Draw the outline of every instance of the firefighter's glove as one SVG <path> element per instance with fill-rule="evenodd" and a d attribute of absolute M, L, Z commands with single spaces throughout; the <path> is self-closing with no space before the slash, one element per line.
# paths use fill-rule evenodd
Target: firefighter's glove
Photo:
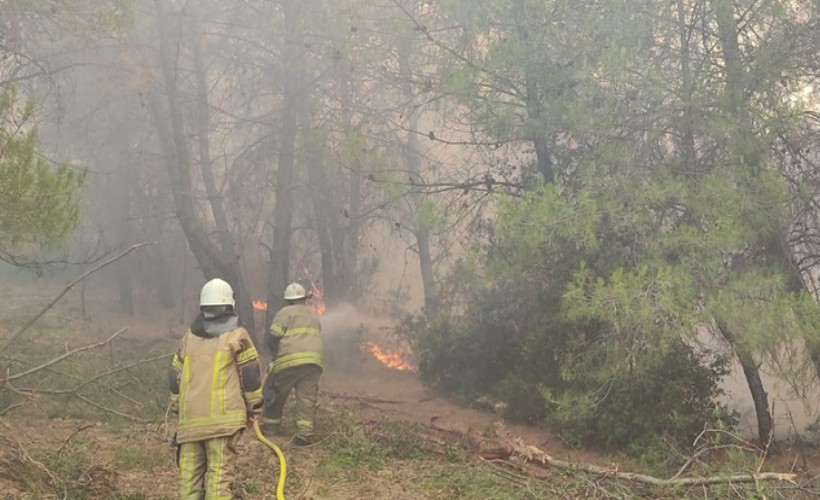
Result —
<path fill-rule="evenodd" d="M 179 411 L 179 395 L 177 394 L 172 394 L 170 398 L 170 411 L 175 415 L 177 415 Z"/>

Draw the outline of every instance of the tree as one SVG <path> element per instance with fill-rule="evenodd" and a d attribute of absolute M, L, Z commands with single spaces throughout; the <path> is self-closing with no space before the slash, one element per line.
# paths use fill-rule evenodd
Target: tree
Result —
<path fill-rule="evenodd" d="M 164 85 L 164 104 L 160 99 L 159 89 L 154 89 L 149 98 L 149 104 L 154 120 L 171 184 L 176 213 L 191 250 L 206 278 L 221 277 L 231 283 L 237 293 L 237 310 L 253 335 L 255 328 L 250 296 L 246 287 L 238 253 L 223 209 L 221 194 L 216 191 L 208 142 L 210 131 L 208 120 L 208 91 L 203 87 L 206 83 L 199 45 L 199 38 L 195 36 L 191 39 L 196 97 L 194 113 L 197 133 L 196 138 L 199 154 L 197 158 L 207 193 L 208 204 L 216 226 L 216 242 L 211 236 L 213 232 L 208 229 L 209 220 L 203 218 L 192 196 L 194 190 L 192 148 L 185 130 L 186 118 L 180 93 L 180 68 L 173 61 L 171 22 L 174 16 L 180 18 L 186 14 L 181 10 L 172 14 L 167 11 L 163 0 L 157 0 L 157 29 L 159 36 L 159 67 Z"/>
<path fill-rule="evenodd" d="M 722 2 L 583 2 L 579 4 L 523 2 L 451 8 L 464 39 L 451 47 L 456 75 L 470 74 L 473 78 L 453 78 L 458 95 L 475 103 L 466 112 L 482 109 L 496 127 L 482 127 L 481 134 L 508 142 L 518 131 L 549 139 L 551 164 L 541 157 L 536 143 L 533 163 L 547 184 L 534 183 L 521 200 L 503 200 L 495 227 L 497 239 L 483 264 L 489 280 L 455 325 L 459 345 L 492 347 L 500 359 L 473 364 L 496 375 L 493 381 L 458 362 L 461 377 L 506 396 L 541 392 L 547 413 L 518 398 L 515 411 L 556 421 L 601 417 L 614 388 L 636 373 L 651 376 L 647 369 L 678 350 L 691 351 L 702 332 L 709 331 L 730 346 L 742 366 L 757 410 L 759 441 L 769 444 L 773 431 L 767 396 L 759 376 L 759 359 L 792 337 L 810 335 L 812 322 L 803 322 L 805 295 L 794 286 L 795 273 L 784 246 L 789 200 L 786 182 L 769 160 L 780 132 L 794 127 L 796 114 L 789 92 L 803 77 L 805 58 L 796 57 L 791 46 L 803 46 L 817 20 L 790 3 Z M 698 397 L 710 402 L 717 386 L 706 384 Z M 495 325 L 497 336 L 481 324 Z M 517 304 L 506 304 L 504 297 L 514 297 Z M 543 175 L 550 165 L 555 176 Z"/>
<path fill-rule="evenodd" d="M 44 252 L 51 250 L 64 242 L 66 237 L 78 220 L 80 191 L 85 175 L 84 171 L 61 164 L 56 166 L 37 152 L 37 131 L 28 124 L 35 107 L 30 101 L 21 107 L 17 101 L 16 92 L 12 89 L 0 92 L 0 180 L 0 260 L 20 266 L 36 267 Z"/>

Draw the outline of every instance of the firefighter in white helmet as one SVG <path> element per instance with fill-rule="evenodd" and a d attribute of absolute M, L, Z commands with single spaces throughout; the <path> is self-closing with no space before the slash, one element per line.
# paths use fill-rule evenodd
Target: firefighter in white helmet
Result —
<path fill-rule="evenodd" d="M 265 407 L 262 420 L 264 432 L 281 432 L 284 405 L 291 391 L 295 391 L 296 403 L 296 422 L 297 430 L 293 443 L 302 446 L 312 443 L 314 422 L 318 394 L 319 380 L 323 370 L 323 354 L 322 329 L 318 314 L 305 303 L 309 296 L 303 286 L 297 283 L 292 283 L 285 289 L 284 298 L 287 303 L 274 317 L 267 339 L 267 344 L 273 356 L 268 372 L 268 379 L 265 389 Z"/>
<path fill-rule="evenodd" d="M 171 408 L 178 416 L 176 438 L 179 472 L 179 498 L 184 499 L 232 499 L 236 457 L 236 444 L 244 428 L 251 425 L 262 410 L 261 370 L 256 349 L 249 335 L 236 314 L 234 292 L 228 283 L 220 279 L 212 279 L 202 287 L 200 295 L 200 312 L 185 334 L 173 359 L 169 380 L 171 392 Z"/>

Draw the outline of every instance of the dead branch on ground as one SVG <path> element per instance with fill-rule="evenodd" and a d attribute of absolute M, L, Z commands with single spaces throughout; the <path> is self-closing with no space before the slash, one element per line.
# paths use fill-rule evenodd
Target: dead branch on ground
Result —
<path fill-rule="evenodd" d="M 8 439 L 8 441 L 17 448 L 19 458 L 22 462 L 31 464 L 36 468 L 48 476 L 54 486 L 60 485 L 61 483 L 49 469 L 42 463 L 31 457 L 27 450 L 19 440 L 15 438 L 13 429 L 6 421 L 0 418 L 0 422 L 8 432 L 2 434 Z"/>
<path fill-rule="evenodd" d="M 699 433 L 693 442 L 694 452 L 670 479 L 672 480 L 676 479 L 685 473 L 687 469 L 704 455 L 717 451 L 728 449 L 735 449 L 747 452 L 760 453 L 763 451 L 754 444 L 741 438 L 736 435 L 721 429 L 705 429 Z M 740 444 L 731 443 L 711 446 L 707 444 L 702 446 L 698 446 L 702 439 L 709 434 L 723 434 Z"/>
<path fill-rule="evenodd" d="M 127 365 L 116 367 L 84 381 L 70 389 L 62 389 L 14 388 L 9 385 L 9 388 L 20 394 L 30 397 L 35 394 L 52 395 L 64 395 L 73 396 L 90 405 L 101 410 L 127 419 L 134 422 L 143 424 L 151 422 L 104 406 L 90 399 L 79 392 L 83 388 L 107 376 L 133 368 L 140 365 L 170 357 L 170 353 L 147 358 Z M 100 346 L 111 341 L 116 336 L 127 329 L 122 329 L 107 340 L 93 346 Z M 119 395 L 132 402 L 134 401 L 121 394 Z M 92 346 L 86 346 L 82 349 L 88 349 Z"/>
<path fill-rule="evenodd" d="M 69 351 L 47 362 L 20 373 L 6 377 L 6 382 L 12 381 L 32 374 L 38 371 L 42 370 L 63 360 L 79 352 L 93 349 L 108 344 L 121 334 L 128 330 L 126 328 L 122 328 L 113 334 L 107 339 L 101 342 L 93 344 L 89 344 Z"/>
<path fill-rule="evenodd" d="M 4 344 L 0 350 L 6 351 L 12 343 L 20 337 L 25 332 L 41 317 L 49 310 L 67 293 L 76 285 L 90 275 L 99 270 L 121 259 L 133 251 L 148 245 L 152 245 L 155 243 L 139 243 L 132 246 L 119 254 L 87 271 L 67 285 L 57 296 L 42 309 L 35 316 L 18 328 Z"/>
<path fill-rule="evenodd" d="M 92 406 L 102 411 L 116 415 L 136 423 L 142 424 L 146 424 L 151 422 L 150 420 L 146 420 L 109 408 L 102 405 L 78 393 L 75 393 L 74 396 Z"/>
<path fill-rule="evenodd" d="M 722 484 L 757 483 L 763 481 L 775 481 L 784 482 L 796 485 L 797 474 L 791 473 L 761 472 L 699 477 L 664 479 L 638 473 L 624 472 L 614 469 L 588 464 L 574 463 L 554 458 L 542 450 L 532 445 L 525 444 L 521 438 L 510 438 L 503 425 L 499 423 L 496 427 L 496 436 L 512 449 L 514 454 L 519 456 L 526 461 L 562 470 L 576 470 L 599 476 L 624 480 L 661 487 L 680 486 L 700 486 Z"/>

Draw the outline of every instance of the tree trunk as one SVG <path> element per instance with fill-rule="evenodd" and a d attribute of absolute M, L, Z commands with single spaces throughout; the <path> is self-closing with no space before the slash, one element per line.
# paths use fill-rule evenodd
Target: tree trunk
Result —
<path fill-rule="evenodd" d="M 403 98 L 411 106 L 407 113 L 408 119 L 408 134 L 404 149 L 403 160 L 412 182 L 424 183 L 421 174 L 421 154 L 418 142 L 418 136 L 417 132 L 421 114 L 420 109 L 412 104 L 413 98 L 413 93 L 411 85 L 411 70 L 409 66 L 409 49 L 405 48 L 399 58 L 399 68 Z M 429 230 L 421 224 L 417 224 L 413 232 L 416 240 L 424 297 L 425 314 L 428 318 L 436 315 L 438 311 L 438 302 L 430 244 Z M 411 194 L 411 204 L 416 214 L 425 202 L 423 193 L 414 190 Z"/>
<path fill-rule="evenodd" d="M 740 165 L 754 169 L 759 168 L 761 163 L 761 152 L 749 146 L 755 142 L 748 139 L 749 131 L 745 124 L 750 122 L 744 109 L 745 103 L 745 92 L 743 66 L 738 41 L 738 28 L 734 13 L 734 0 L 713 0 L 712 4 L 716 18 L 720 43 L 724 61 L 725 88 L 724 93 L 724 106 L 727 113 L 735 122 L 729 129 L 731 142 L 728 146 L 732 154 L 736 154 Z M 773 423 L 769 408 L 768 399 L 760 377 L 759 367 L 754 358 L 753 353 L 740 343 L 726 324 L 718 323 L 718 327 L 724 337 L 732 346 L 742 368 L 753 399 L 758 422 L 758 436 L 762 446 L 767 446 L 773 439 Z"/>
<path fill-rule="evenodd" d="M 354 158 L 351 158 L 353 171 L 350 177 L 347 194 L 347 218 L 346 226 L 339 228 L 342 233 L 339 244 L 336 274 L 339 282 L 339 295 L 343 296 L 357 298 L 357 292 L 354 288 L 356 279 L 355 275 L 358 263 L 362 210 L 362 172 L 357 150 Z M 337 77 L 343 127 L 348 131 L 355 130 L 349 86 L 352 81 L 350 61 L 344 61 L 338 65 L 338 73 Z M 345 224 L 345 220 L 340 220 L 340 226 Z"/>
<path fill-rule="evenodd" d="M 693 83 L 693 77 L 690 62 L 691 53 L 689 44 L 690 34 L 687 25 L 684 0 L 677 0 L 677 10 L 680 50 L 681 70 L 682 79 L 681 86 L 681 98 L 683 102 L 682 142 L 685 155 L 684 172 L 690 175 L 696 173 L 697 160 L 693 127 L 694 123 L 694 115 L 692 107 Z"/>
<path fill-rule="evenodd" d="M 767 394 L 763 386 L 758 365 L 755 361 L 753 355 L 743 346 L 739 344 L 735 335 L 724 322 L 717 321 L 718 328 L 724 338 L 732 347 L 743 370 L 754 404 L 758 425 L 758 438 L 761 446 L 767 447 L 773 440 L 773 421 L 770 413 Z"/>
<path fill-rule="evenodd" d="M 553 164 L 550 154 L 542 120 L 542 112 L 540 106 L 542 101 L 535 70 L 529 65 L 525 65 L 526 108 L 529 127 L 536 155 L 536 169 L 542 176 L 547 183 L 553 183 L 555 177 Z M 525 6 L 518 0 L 516 4 L 518 27 L 517 33 L 521 43 L 527 44 L 529 40 L 529 34 L 523 24 L 528 18 Z"/>
<path fill-rule="evenodd" d="M 253 337 L 255 331 L 252 307 L 242 279 L 238 258 L 233 252 L 224 252 L 224 239 L 229 231 L 221 231 L 220 245 L 215 245 L 210 239 L 206 224 L 199 218 L 193 197 L 193 185 L 191 177 L 191 169 L 192 163 L 186 137 L 181 104 L 178 94 L 176 69 L 172 60 L 174 52 L 169 41 L 169 24 L 175 22 L 165 10 L 163 0 L 155 0 L 157 8 L 157 20 L 159 36 L 159 61 L 164 87 L 166 91 L 170 125 L 163 119 L 162 107 L 156 91 L 148 94 L 148 103 L 153 115 L 171 184 L 172 192 L 176 214 L 188 242 L 189 248 L 194 255 L 206 279 L 220 277 L 231 283 L 237 294 L 237 308 L 240 316 Z"/>
<path fill-rule="evenodd" d="M 227 269 L 223 270 L 224 277 L 232 286 L 236 293 L 237 310 L 241 319 L 254 338 L 255 323 L 252 305 L 252 299 L 246 289 L 244 276 L 240 264 L 240 257 L 227 218 L 223 203 L 223 198 L 217 187 L 213 172 L 213 163 L 210 157 L 210 115 L 209 96 L 206 73 L 201 54 L 201 39 L 194 14 L 190 14 L 193 58 L 197 100 L 197 138 L 200 169 L 207 196 L 216 227 L 216 231 L 221 251 L 225 258 Z"/>
<path fill-rule="evenodd" d="M 302 4 L 301 0 L 287 0 L 282 2 L 284 36 L 282 68 L 286 68 L 283 78 L 282 114 L 278 140 L 279 148 L 277 163 L 273 233 L 268 280 L 266 326 L 270 324 L 275 313 L 284 305 L 283 292 L 289 282 L 289 271 L 292 222 L 294 206 L 294 161 L 300 102 L 305 97 L 301 95 L 300 80 L 301 65 L 300 60 L 303 46 L 301 28 Z"/>
<path fill-rule="evenodd" d="M 737 25 L 734 15 L 734 0 L 714 0 L 713 2 L 718 28 L 718 32 L 724 60 L 724 72 L 726 80 L 724 96 L 728 110 L 737 118 L 741 117 L 744 97 L 743 69 L 738 42 Z"/>
<path fill-rule="evenodd" d="M 133 289 L 128 258 L 126 257 L 117 263 L 118 286 L 120 310 L 130 315 L 132 315 L 134 311 L 133 306 Z"/>
<path fill-rule="evenodd" d="M 171 271 L 169 267 L 167 258 L 161 246 L 157 246 L 153 259 L 152 258 L 155 274 L 154 278 L 156 284 L 157 298 L 161 307 L 166 308 L 173 308 L 175 304 L 171 283 Z"/>

